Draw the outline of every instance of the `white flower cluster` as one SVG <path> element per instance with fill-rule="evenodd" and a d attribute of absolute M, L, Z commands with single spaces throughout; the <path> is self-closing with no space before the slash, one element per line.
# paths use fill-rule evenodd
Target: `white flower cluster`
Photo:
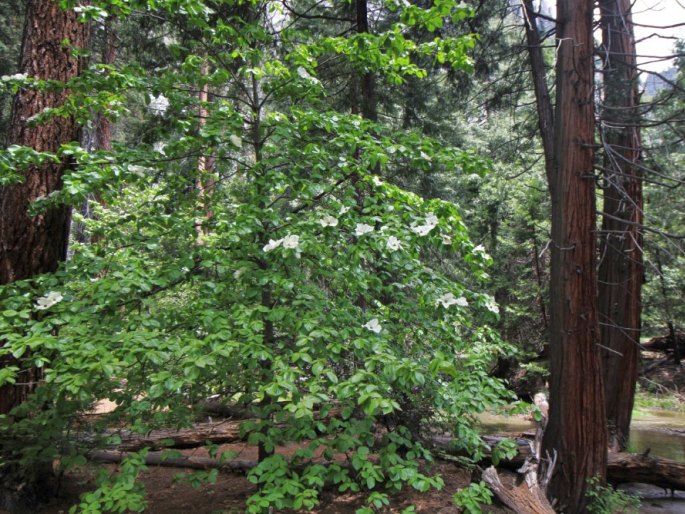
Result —
<path fill-rule="evenodd" d="M 283 238 L 276 240 L 270 239 L 268 244 L 263 247 L 263 252 L 267 253 L 277 248 L 282 245 L 285 249 L 296 249 L 299 245 L 299 235 L 288 235 Z"/>
<path fill-rule="evenodd" d="M 500 311 L 499 307 L 492 296 L 488 296 L 485 305 L 486 308 L 492 312 L 498 315 Z"/>
<path fill-rule="evenodd" d="M 333 216 L 329 215 L 325 215 L 319 220 L 319 224 L 323 227 L 333 227 L 337 226 L 339 222 L 338 219 Z"/>
<path fill-rule="evenodd" d="M 38 298 L 34 307 L 35 309 L 40 310 L 45 310 L 53 306 L 63 300 L 63 296 L 60 292 L 50 291 L 42 297 Z"/>
<path fill-rule="evenodd" d="M 368 233 L 372 232 L 374 229 L 374 227 L 370 225 L 362 223 L 357 223 L 355 230 L 355 235 L 357 236 L 361 236 Z"/>
<path fill-rule="evenodd" d="M 386 244 L 387 249 L 392 252 L 399 250 L 402 246 L 401 242 L 398 238 L 394 236 L 390 236 L 387 241 Z"/>
<path fill-rule="evenodd" d="M 410 229 L 415 233 L 420 236 L 424 236 L 431 232 L 438 224 L 438 219 L 433 212 L 428 213 L 422 225 L 412 225 Z"/>
<path fill-rule="evenodd" d="M 457 298 L 453 293 L 449 292 L 442 295 L 436 301 L 436 306 L 441 305 L 446 309 L 453 305 L 464 306 L 462 307 L 468 306 L 468 302 L 465 297 L 461 297 Z"/>
<path fill-rule="evenodd" d="M 485 251 L 485 249 L 482 245 L 478 245 L 475 249 L 474 247 L 473 253 L 475 253 L 479 254 L 485 259 L 489 259 L 491 258 L 489 254 Z"/>
<path fill-rule="evenodd" d="M 15 80 L 25 80 L 29 77 L 28 76 L 27 74 L 17 73 L 19 74 L 9 75 L 4 75 L 0 78 L 3 82 L 7 82 Z"/>
<path fill-rule="evenodd" d="M 362 326 L 368 330 L 377 334 L 381 332 L 382 331 L 382 327 L 378 319 L 374 318 Z"/>
<path fill-rule="evenodd" d="M 162 142 L 155 142 L 153 145 L 153 151 L 154 151 L 162 155 L 166 155 L 165 152 L 166 143 Z"/>
<path fill-rule="evenodd" d="M 157 97 L 150 95 L 150 102 L 148 108 L 152 113 L 152 114 L 156 116 L 163 116 L 167 110 L 170 104 L 169 100 L 162 93 Z"/>

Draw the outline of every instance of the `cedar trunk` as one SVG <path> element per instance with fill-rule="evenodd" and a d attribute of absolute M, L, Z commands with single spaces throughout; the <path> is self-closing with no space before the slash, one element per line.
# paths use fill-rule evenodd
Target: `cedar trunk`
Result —
<path fill-rule="evenodd" d="M 600 7 L 604 62 L 604 94 L 601 135 L 604 149 L 603 217 L 600 248 L 599 287 L 599 309 L 606 408 L 611 448 L 622 451 L 627 445 L 638 371 L 641 310 L 641 289 L 643 280 L 642 239 L 643 204 L 641 175 L 638 163 L 640 156 L 640 128 L 638 106 L 638 80 L 636 64 L 636 52 L 631 11 L 631 0 L 599 0 Z"/>
<path fill-rule="evenodd" d="M 543 444 L 543 455 L 557 453 L 558 461 L 547 494 L 557 501 L 557 507 L 570 514 L 582 512 L 586 503 L 587 479 L 596 475 L 605 481 L 607 460 L 607 442 L 605 426 L 605 410 L 600 357 L 598 350 L 599 334 L 597 315 L 597 286 L 595 229 L 594 128 L 593 96 L 594 90 L 593 63 L 593 0 L 558 0 L 557 36 L 559 40 L 557 63 L 557 99 L 555 116 L 554 169 L 550 186 L 552 202 L 552 228 L 550 360 L 550 416 Z"/>

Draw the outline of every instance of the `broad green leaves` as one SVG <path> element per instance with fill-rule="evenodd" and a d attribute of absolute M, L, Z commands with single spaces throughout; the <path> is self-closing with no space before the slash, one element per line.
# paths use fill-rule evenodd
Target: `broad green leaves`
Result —
<path fill-rule="evenodd" d="M 164 65 L 146 72 L 135 64 L 96 66 L 69 85 L 73 95 L 63 112 L 87 119 L 96 111 L 118 119 L 119 136 L 112 151 L 88 151 L 74 143 L 52 157 L 14 151 L 7 167 L 12 172 L 38 158 L 69 158 L 73 164 L 60 193 L 39 201 L 78 205 L 96 193 L 99 202 L 89 202 L 92 215 L 76 215 L 84 236 L 72 245 L 73 257 L 55 274 L 0 289 L 0 323 L 7 341 L 0 351 L 43 367 L 45 380 L 27 410 L 48 400 L 54 407 L 0 428 L 18 443 L 4 448 L 7 460 L 23 461 L 84 452 L 94 439 L 79 445 L 66 436 L 69 420 L 106 398 L 117 408 L 93 424 L 92 431 L 102 430 L 108 422 L 126 423 L 137 433 L 159 426 L 190 425 L 200 403 L 213 394 L 244 407 L 254 419 L 243 424 L 244 437 L 268 451 L 289 443 L 301 445 L 293 457 L 272 454 L 248 474 L 259 490 L 248 502 L 249 512 L 314 506 L 324 485 L 368 493 L 368 508 L 381 508 L 388 503 L 387 491 L 409 486 L 421 491 L 443 486 L 441 479 L 423 471 L 431 456 L 416 436 L 437 422 L 456 433 L 465 450 L 477 455 L 482 445 L 472 425 L 473 414 L 502 403 L 505 389 L 486 372 L 504 348 L 491 330 L 473 320 L 497 320 L 495 301 L 478 290 L 491 258 L 471 241 L 456 206 L 442 200 L 426 200 L 392 183 L 397 170 L 486 174 L 489 163 L 478 156 L 412 132 L 398 131 L 334 107 L 334 84 L 316 71 L 331 58 L 360 73 L 372 72 L 393 83 L 428 73 L 415 63 L 418 55 L 466 68 L 472 36 L 415 43 L 404 33 L 406 24 L 434 30 L 469 11 L 460 4 L 444 1 L 427 10 L 398 6 L 400 20 L 381 33 L 320 37 L 298 30 L 299 20 L 265 18 L 264 4 L 235 2 L 204 4 L 186 1 L 136 3 L 95 3 L 85 14 L 115 11 L 125 25 L 138 23 L 124 15 L 131 8 L 160 21 L 152 36 L 174 40 L 165 45 Z M 131 481 L 143 460 L 135 457 L 121 474 L 84 498 L 80 509 L 138 510 L 143 505 Z M 63 298 L 43 311 L 33 306 L 54 291 Z M 0 375 L 5 384 L 17 380 L 17 367 L 7 367 Z M 36 426 L 50 426 L 37 437 L 29 436 Z M 211 92 L 211 100 L 198 99 L 204 86 Z"/>

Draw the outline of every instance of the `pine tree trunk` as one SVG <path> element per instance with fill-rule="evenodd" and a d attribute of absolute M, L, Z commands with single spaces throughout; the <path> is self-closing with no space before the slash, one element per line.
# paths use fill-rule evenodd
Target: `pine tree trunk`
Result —
<path fill-rule="evenodd" d="M 30 203 L 39 197 L 48 195 L 61 187 L 63 175 L 69 163 L 64 162 L 32 167 L 26 171 L 24 183 L 0 188 L 0 284 L 6 284 L 56 270 L 59 262 L 65 258 L 68 239 L 70 213 L 67 207 L 59 206 L 32 217 L 27 214 Z M 41 79 L 68 81 L 80 72 L 81 63 L 71 55 L 71 50 L 65 41 L 76 47 L 85 47 L 87 40 L 87 24 L 78 23 L 76 13 L 62 11 L 54 0 L 29 0 L 22 44 L 20 72 Z M 64 103 L 70 92 L 66 89 L 42 92 L 29 89 L 22 89 L 14 100 L 7 144 L 27 146 L 39 151 L 55 152 L 62 144 L 79 139 L 78 126 L 72 118 L 57 117 L 39 126 L 28 126 L 27 119 L 47 108 L 58 107 Z M 0 506 L 15 512 L 32 511 L 30 504 L 40 490 L 36 484 L 18 483 L 11 470 L 5 467 L 0 478 Z M 22 369 L 17 384 L 0 388 L 0 414 L 6 414 L 26 399 L 40 379 L 39 369 Z M 2 358 L 0 365 L 16 364 L 12 356 Z M 37 480 L 43 471 L 34 471 L 33 478 Z"/>
<path fill-rule="evenodd" d="M 558 0 L 557 36 L 559 40 L 557 64 L 557 100 L 555 116 L 554 167 L 550 188 L 552 197 L 552 239 L 550 333 L 550 414 L 543 444 L 543 454 L 557 452 L 558 462 L 548 490 L 549 497 L 557 500 L 557 507 L 570 514 L 582 512 L 586 502 L 587 479 L 596 475 L 604 482 L 607 462 L 607 443 L 605 427 L 605 410 L 600 357 L 598 350 L 599 334 L 597 315 L 597 282 L 596 261 L 594 152 L 593 4 L 592 0 Z"/>
<path fill-rule="evenodd" d="M 643 278 L 642 236 L 641 232 L 643 205 L 641 175 L 638 164 L 640 157 L 640 124 L 638 108 L 638 79 L 630 0 L 599 0 L 600 7 L 604 62 L 604 95 L 601 136 L 604 147 L 604 211 L 601 236 L 599 278 L 599 310 L 606 406 L 611 448 L 623 451 L 627 445 L 638 371 L 641 307 L 641 290 Z"/>

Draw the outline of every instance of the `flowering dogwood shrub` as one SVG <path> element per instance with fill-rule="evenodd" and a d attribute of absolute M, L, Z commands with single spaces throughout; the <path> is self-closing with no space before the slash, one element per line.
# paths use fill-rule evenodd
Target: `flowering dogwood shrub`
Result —
<path fill-rule="evenodd" d="M 73 258 L 56 273 L 0 288 L 0 329 L 6 342 L 0 352 L 42 368 L 44 381 L 15 423 L 0 418 L 4 460 L 19 462 L 60 457 L 65 462 L 80 462 L 110 421 L 127 424 L 133 432 L 144 433 L 155 427 L 191 425 L 200 403 L 212 394 L 243 406 L 253 417 L 242 424 L 242 434 L 266 456 L 247 477 L 260 487 L 247 503 L 249 512 L 314 507 L 325 483 L 344 491 L 367 491 L 370 505 L 384 505 L 388 491 L 410 486 L 423 491 L 443 485 L 440 477 L 424 472 L 432 454 L 421 443 L 421 430 L 438 424 L 458 435 L 458 444 L 476 457 L 483 449 L 473 424 L 473 415 L 503 402 L 507 392 L 487 371 L 505 347 L 482 320 L 497 320 L 494 300 L 479 290 L 491 258 L 472 243 L 455 205 L 438 200 L 427 201 L 391 182 L 393 167 L 425 162 L 452 173 L 485 169 L 481 158 L 412 133 L 399 133 L 353 114 L 321 109 L 326 84 L 316 77 L 315 60 L 326 53 L 341 55 L 356 66 L 372 66 L 381 77 L 396 83 L 406 74 L 425 75 L 409 58 L 412 51 L 453 55 L 456 63 L 470 40 L 444 41 L 420 48 L 406 40 L 406 48 L 377 45 L 361 54 L 357 42 L 335 37 L 316 41 L 283 38 L 279 52 L 271 51 L 274 41 L 259 17 L 236 28 L 230 23 L 209 25 L 202 2 L 182 2 L 196 32 L 212 52 L 196 55 L 185 48 L 179 64 L 145 72 L 133 66 L 107 77 L 93 69 L 73 83 L 74 99 L 59 112 L 88 116 L 94 108 L 92 90 L 102 92 L 99 110 L 115 118 L 148 100 L 140 115 L 156 134 L 151 143 L 128 139 L 111 151 L 87 151 L 74 144 L 67 149 L 75 167 L 64 179 L 64 189 L 44 202 L 77 204 L 96 190 L 100 200 L 91 219 L 76 216 L 94 242 L 72 243 Z M 131 482 L 145 461 L 139 455 L 128 460 L 124 473 L 102 484 L 99 494 L 84 496 L 82 509 L 139 509 L 131 491 L 115 501 L 113 490 Z M 116 403 L 115 411 L 95 421 L 86 439 L 69 438 L 72 420 L 103 398 Z M 422 24 L 436 19 L 436 12 L 409 5 L 405 23 Z M 0 370 L 0 384 L 19 380 L 19 365 Z M 274 448 L 294 441 L 301 446 L 291 458 L 275 453 Z M 213 101 L 199 104 L 197 92 L 205 83 L 216 93 Z M 457 2 L 439 16 L 466 14 L 467 8 Z M 420 411 L 425 418 L 408 422 L 408 411 Z M 227 100 L 236 90 L 244 92 L 238 103 Z M 392 27 L 394 41 L 402 42 L 400 28 Z M 211 155 L 212 168 L 197 162 Z"/>

